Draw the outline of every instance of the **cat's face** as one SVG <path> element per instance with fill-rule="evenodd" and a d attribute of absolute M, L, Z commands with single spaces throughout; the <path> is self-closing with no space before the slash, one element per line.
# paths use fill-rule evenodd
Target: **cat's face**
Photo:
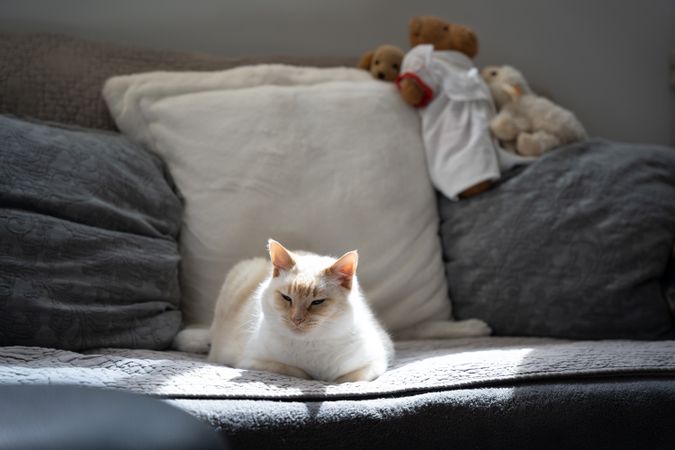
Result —
<path fill-rule="evenodd" d="M 283 326 L 294 333 L 303 334 L 320 329 L 325 326 L 327 322 L 333 322 L 339 320 L 342 316 L 348 303 L 348 297 L 338 289 L 325 283 L 321 274 L 310 276 L 306 274 L 291 274 L 285 277 L 284 281 L 277 284 L 271 293 L 269 301 L 277 317 Z"/>
<path fill-rule="evenodd" d="M 274 268 L 273 275 L 264 298 L 266 319 L 275 321 L 278 326 L 297 335 L 320 333 L 329 330 L 331 325 L 342 319 L 349 309 L 349 297 L 354 279 L 357 260 L 357 252 L 350 252 L 337 259 L 308 254 L 291 253 L 275 241 L 270 241 L 270 255 Z"/>

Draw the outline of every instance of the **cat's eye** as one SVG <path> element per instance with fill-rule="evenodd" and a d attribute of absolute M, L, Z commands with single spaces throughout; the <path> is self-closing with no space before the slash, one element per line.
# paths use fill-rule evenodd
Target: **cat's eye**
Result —
<path fill-rule="evenodd" d="M 280 293 L 281 297 L 286 301 L 290 303 L 292 303 L 292 298 L 287 295 L 286 295 L 282 293 Z"/>
<path fill-rule="evenodd" d="M 311 305 L 319 305 L 325 302 L 326 299 L 317 299 L 319 300 L 315 300 L 311 302 Z"/>

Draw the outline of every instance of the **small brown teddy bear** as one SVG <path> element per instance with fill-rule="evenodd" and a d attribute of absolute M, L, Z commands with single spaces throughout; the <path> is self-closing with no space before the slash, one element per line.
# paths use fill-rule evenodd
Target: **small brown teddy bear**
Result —
<path fill-rule="evenodd" d="M 369 71 L 374 78 L 385 81 L 395 81 L 399 74 L 402 61 L 405 53 L 399 48 L 392 45 L 382 45 L 375 50 L 364 54 L 361 58 L 357 67 Z"/>
<path fill-rule="evenodd" d="M 471 60 L 478 53 L 478 38 L 472 30 L 463 25 L 451 23 L 437 17 L 415 17 L 409 23 L 409 40 L 412 48 L 405 56 L 397 84 L 404 102 L 419 108 L 422 126 L 422 132 L 431 180 L 434 186 L 448 198 L 454 200 L 475 195 L 489 189 L 494 181 L 500 178 L 501 173 L 522 160 L 500 148 L 497 141 L 490 133 L 488 126 L 494 111 L 490 91 Z"/>
<path fill-rule="evenodd" d="M 532 91 L 522 73 L 510 66 L 487 66 L 481 73 L 490 88 L 499 112 L 490 122 L 490 130 L 506 147 L 523 156 L 539 156 L 556 147 L 586 139 L 587 133 L 582 125 L 573 113 L 545 98 L 537 95 Z"/>

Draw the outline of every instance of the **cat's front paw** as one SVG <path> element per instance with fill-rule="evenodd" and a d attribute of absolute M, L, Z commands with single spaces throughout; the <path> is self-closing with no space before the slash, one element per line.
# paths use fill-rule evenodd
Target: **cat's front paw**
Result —
<path fill-rule="evenodd" d="M 342 375 L 335 379 L 335 383 L 355 382 L 362 381 L 371 381 L 377 378 L 384 373 L 386 369 L 386 365 L 375 363 L 373 363 Z"/>
<path fill-rule="evenodd" d="M 346 374 L 339 377 L 335 380 L 335 383 L 341 384 L 342 383 L 352 382 L 365 381 L 370 381 L 370 378 L 361 376 L 360 374 L 355 374 L 353 372 Z"/>
<path fill-rule="evenodd" d="M 238 366 L 241 368 L 278 373 L 279 374 L 305 379 L 312 379 L 312 377 L 303 370 L 297 367 L 275 361 L 255 359 L 251 359 L 249 360 L 245 360 Z"/>

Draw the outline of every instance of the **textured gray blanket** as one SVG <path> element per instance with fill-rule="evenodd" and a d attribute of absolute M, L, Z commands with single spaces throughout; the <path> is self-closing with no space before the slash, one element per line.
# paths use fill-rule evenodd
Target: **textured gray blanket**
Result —
<path fill-rule="evenodd" d="M 405 395 L 466 387 L 490 386 L 519 381 L 574 379 L 596 377 L 650 376 L 675 377 L 675 341 L 642 342 L 634 341 L 568 341 L 532 338 L 502 338 L 492 337 L 446 341 L 410 341 L 397 343 L 397 359 L 388 372 L 373 382 L 346 383 L 340 385 L 299 379 L 263 372 L 241 370 L 209 364 L 201 355 L 143 350 L 107 349 L 82 353 L 32 347 L 0 347 L 0 384 L 76 384 L 125 390 L 168 398 L 261 399 L 309 400 L 370 398 L 393 395 Z"/>

